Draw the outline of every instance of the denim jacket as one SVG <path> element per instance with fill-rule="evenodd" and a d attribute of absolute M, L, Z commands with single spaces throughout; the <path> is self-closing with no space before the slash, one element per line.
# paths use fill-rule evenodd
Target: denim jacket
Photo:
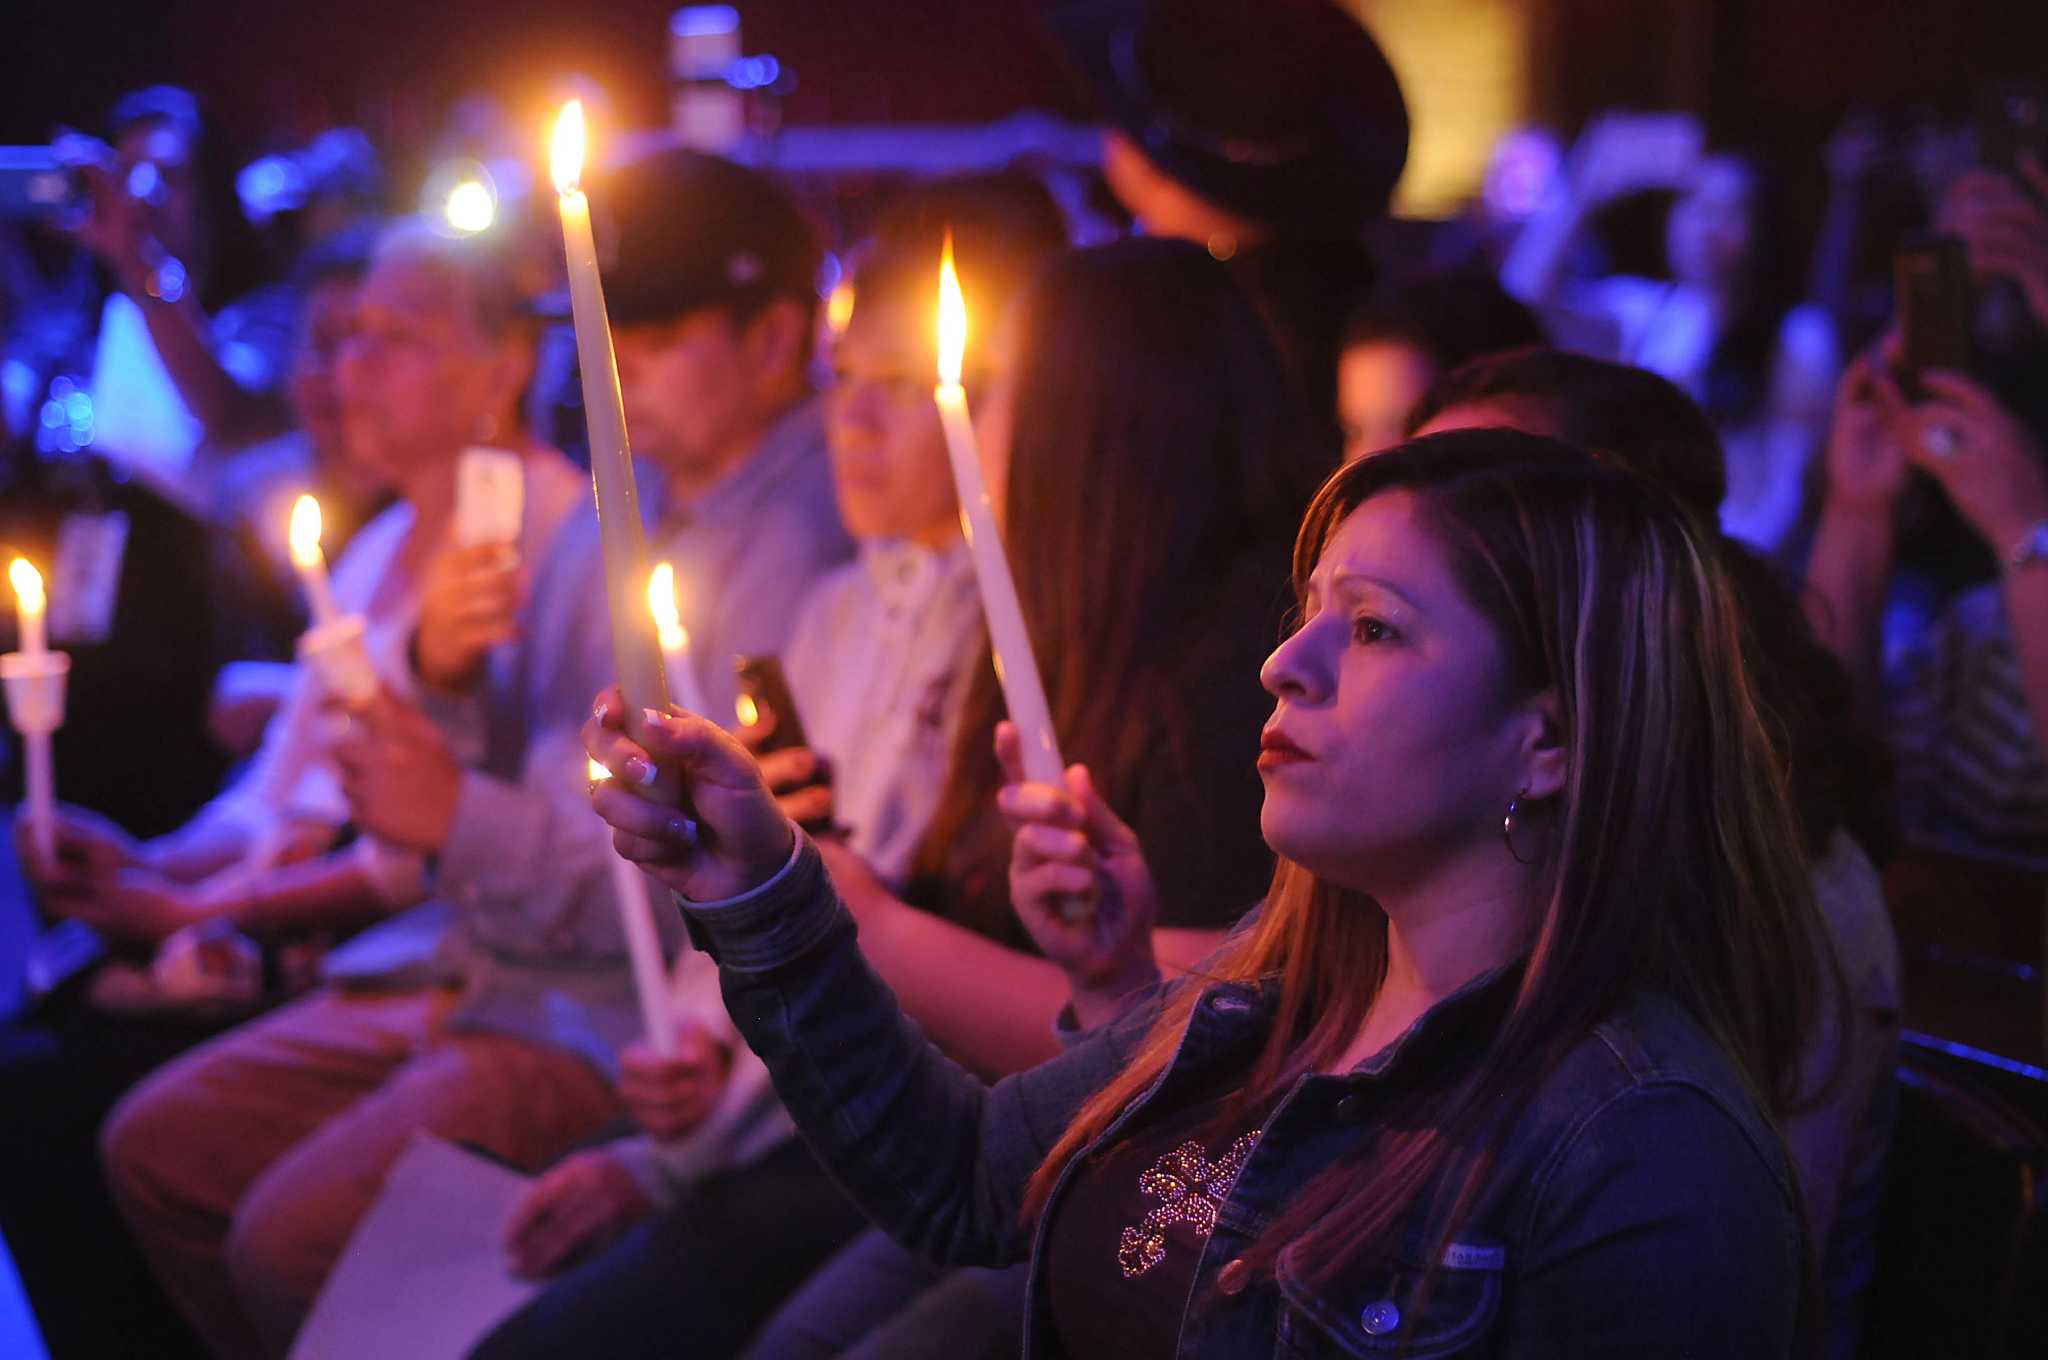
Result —
<path fill-rule="evenodd" d="M 1175 1354 L 1183 1360 L 1230 1357 L 1683 1356 L 1757 1360 L 1791 1353 L 1802 1277 L 1798 1199 L 1780 1140 L 1746 1095 L 1731 1065 L 1673 1003 L 1645 996 L 1618 1010 L 1563 1059 L 1507 1129 L 1481 1191 L 1426 1294 L 1418 1287 L 1449 1193 L 1426 1190 L 1390 1261 L 1315 1288 L 1283 1264 L 1275 1277 L 1253 1279 L 1237 1258 L 1313 1175 L 1377 1137 L 1387 1100 L 1473 1046 L 1505 1007 L 1511 979 L 1494 975 L 1439 1003 L 1396 1043 L 1349 1074 L 1301 1077 L 1269 1116 L 1206 1241 Z M 809 843 L 801 841 L 788 868 L 752 893 L 725 903 L 684 904 L 693 939 L 717 959 L 731 1018 L 765 1063 L 798 1127 L 869 1216 L 907 1246 L 946 1264 L 1033 1262 L 1026 1355 L 1057 1356 L 1040 1269 L 1047 1225 L 1060 1210 L 1071 1166 L 1031 1232 L 1019 1219 L 1025 1185 L 1082 1102 L 1124 1066 L 1157 1015 L 1157 1003 L 1139 1007 L 1054 1060 L 988 1087 L 928 1045 L 860 955 L 853 925 Z M 1179 1109 L 1251 1065 L 1273 1022 L 1275 987 L 1209 984 L 1168 1069 L 1096 1142 L 1104 1147 L 1148 1111 Z"/>

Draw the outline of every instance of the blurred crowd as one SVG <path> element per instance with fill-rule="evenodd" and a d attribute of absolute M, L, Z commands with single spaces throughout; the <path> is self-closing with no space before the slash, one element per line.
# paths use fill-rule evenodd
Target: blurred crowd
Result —
<path fill-rule="evenodd" d="M 1166 1061 L 1133 1015 L 1189 1018 L 1172 978 L 1242 981 L 1353 947 L 1341 934 L 1281 937 L 1292 871 L 1380 900 L 1389 939 L 1410 929 L 1377 877 L 1357 885 L 1284 837 L 1268 722 L 1316 693 L 1315 620 L 1349 606 L 1315 568 L 1390 494 L 1416 503 L 1497 432 L 1515 466 L 1626 480 L 1631 529 L 1550 536 L 1540 476 L 1514 514 L 1421 508 L 1399 533 L 1467 512 L 1488 529 L 1500 611 L 1574 551 L 1603 563 L 1516 625 L 1565 729 L 1648 713 L 1627 850 L 1575 858 L 1606 756 L 1518 754 L 1524 776 L 1473 815 L 1502 866 L 1555 868 L 1512 968 L 1535 997 L 1600 933 L 1552 899 L 1645 889 L 1629 856 L 1719 866 L 1635 908 L 1675 919 L 1673 966 L 1647 935 L 1616 969 L 1691 1004 L 1703 1040 L 1654 1019 L 1607 1041 L 1680 1066 L 1768 1156 L 1778 1190 L 1659 1122 L 1612 1144 L 1659 1147 L 1626 1220 L 1591 1187 L 1629 1176 L 1579 1150 L 1537 1167 L 1522 1124 L 1488 1154 L 1585 1197 L 1525 1210 L 1470 1181 L 1455 1213 L 1508 1234 L 1506 1265 L 1446 1237 L 1370 1288 L 1290 1255 L 1183 1258 L 1186 1215 L 1115 1234 L 1150 1201 L 1069 1191 L 1044 1243 L 1017 1245 L 877 1160 L 922 1120 L 943 1162 L 958 1112 L 849 1014 L 815 1061 L 806 1024 L 868 977 L 748 979 L 790 941 L 658 907 L 669 1034 L 648 1035 L 617 907 L 621 849 L 688 900 L 725 823 L 711 798 L 642 826 L 590 810 L 590 709 L 615 669 L 554 197 L 505 118 L 477 102 L 451 112 L 423 187 L 393 182 L 379 146 L 347 126 L 238 167 L 184 89 L 136 90 L 92 129 L 52 129 L 60 204 L 7 203 L 0 227 L 0 545 L 43 566 L 51 643 L 72 655 L 54 859 L 19 831 L 0 865 L 0 1226 L 53 1355 L 285 1355 L 392 1168 L 425 1131 L 534 1177 L 501 1241 L 511 1273 L 543 1286 L 477 1343 L 474 1355 L 1004 1356 L 1204 1355 L 1249 1353 L 1228 1309 L 1183 1304 L 1245 1261 L 1288 1355 L 1483 1336 L 1517 1354 L 1658 1354 L 1678 1318 L 1709 1355 L 1790 1354 L 1794 1311 L 1830 1356 L 1862 1345 L 1891 1126 L 1902 981 L 1878 871 L 1897 853 L 1933 850 L 2048 874 L 2048 87 L 1988 90 L 1980 117 L 1855 114 L 1828 143 L 1825 209 L 1811 245 L 1793 234 L 1770 146 L 1717 146 L 1690 115 L 1613 111 L 1576 132 L 1511 132 L 1463 216 L 1389 229 L 1410 128 L 1397 80 L 1365 30 L 1321 1 L 1156 0 L 1062 16 L 1053 34 L 1102 119 L 1101 189 L 1129 229 L 1091 246 L 1030 164 L 841 190 L 650 137 L 602 156 L 587 181 L 652 555 L 675 565 L 691 692 L 737 745 L 702 767 L 757 772 L 797 832 L 792 874 L 823 873 L 858 925 L 859 953 L 960 1080 L 998 1084 L 981 1213 L 1048 1203 L 1012 1197 L 1073 1117 L 1098 1150 L 1065 1166 L 1083 1190 L 1176 1153 L 1202 1239 L 1286 1230 L 1364 1270 L 1282 1209 L 1231 1216 L 1294 1107 L 1274 1094 L 1431 1033 L 1343 1008 L 1345 987 L 1393 995 L 1419 957 L 1376 945 L 1385 982 L 1340 976 L 1273 1023 L 1299 1037 L 1341 1013 L 1378 1045 L 1234 1050 L 1255 1078 L 1162 1079 L 1170 1111 L 1117 1142 L 1073 1054 Z M 974 321 L 965 382 L 1060 752 L 1084 770 L 1056 789 L 1023 779 L 933 396 L 938 259 L 950 239 Z M 1356 721 L 1387 764 L 1328 804 L 1407 836 L 1351 855 L 1413 891 L 1452 844 L 1449 774 L 1504 759 L 1438 712 L 1464 692 L 1443 677 Z M 308 619 L 286 527 L 302 494 L 318 498 L 336 606 L 362 622 L 376 695 L 345 701 L 296 656 Z M 1381 1190 L 1415 1108 L 1455 1148 L 1492 1127 L 1395 1057 L 1383 1075 L 1430 1106 L 1354 1092 L 1271 1157 L 1316 1194 L 1317 1137 L 1378 1119 Z M 1579 1059 L 1562 1041 L 1524 1052 L 1512 1118 L 1550 1121 Z M 1399 602 L 1373 621 L 1432 657 L 1456 631 Z M 1657 1262 L 1655 1284 L 1577 1254 L 1608 1238 Z M 1599 1297 L 1633 1293 L 1599 1343 L 1569 1344 Z M 1351 1199 L 1327 1198 L 1360 1241 L 1400 1238 Z M 1775 837 L 1799 872 L 1784 889 L 1746 846 Z M 1668 645 L 1669 694 L 1618 680 Z M 1668 1282 L 1717 1279 L 1740 1326 Z M 1591 1026 L 1562 1003 L 1528 1023 L 1577 1039 Z M 1725 1202 L 1773 1203 L 1749 1237 Z M 1717 1029 L 1721 1002 L 1777 1029 Z M 1596 655 L 1613 686 L 1571 689 Z"/>

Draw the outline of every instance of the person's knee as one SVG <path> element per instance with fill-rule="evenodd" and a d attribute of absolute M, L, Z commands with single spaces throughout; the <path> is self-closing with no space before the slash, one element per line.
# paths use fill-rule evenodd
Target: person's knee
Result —
<path fill-rule="evenodd" d="M 318 1205 L 292 1194 L 266 1194 L 260 1180 L 234 1211 L 222 1249 L 223 1261 L 235 1294 L 258 1331 L 282 1351 L 311 1306 L 332 1262 L 333 1225 L 321 1216 Z"/>
<path fill-rule="evenodd" d="M 296 1236 L 288 1216 L 264 1212 L 261 1207 L 244 1204 L 233 1216 L 223 1246 L 223 1259 L 237 1294 L 245 1300 L 274 1295 L 282 1283 L 282 1262 L 294 1248 Z"/>
<path fill-rule="evenodd" d="M 189 1123 L 188 1101 L 165 1073 L 146 1080 L 119 1100 L 100 1127 L 99 1148 L 104 1179 L 117 1202 L 130 1215 L 140 1205 L 161 1201 L 178 1181 L 178 1168 L 201 1150 L 188 1147 L 184 1132 Z"/>

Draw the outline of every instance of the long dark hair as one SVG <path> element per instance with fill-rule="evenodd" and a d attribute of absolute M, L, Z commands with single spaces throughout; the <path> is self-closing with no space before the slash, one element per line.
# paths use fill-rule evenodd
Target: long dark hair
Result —
<path fill-rule="evenodd" d="M 1821 856 L 1835 831 L 1846 830 L 1880 865 L 1896 849 L 1900 835 L 1888 759 L 1881 745 L 1857 718 L 1847 673 L 1813 631 L 1794 588 L 1775 567 L 1717 531 L 1717 511 L 1725 492 L 1724 456 L 1719 437 L 1699 406 L 1674 384 L 1647 370 L 1553 349 L 1531 348 L 1482 357 L 1437 378 L 1411 415 L 1410 433 L 1453 408 L 1487 403 L 1502 413 L 1504 425 L 1550 434 L 1663 487 L 1717 541 L 1746 626 L 1757 641 L 1753 654 L 1757 687 L 1787 761 L 1793 798 L 1810 854 Z M 1541 417 L 1535 424 L 1523 424 L 1531 412 Z"/>
<path fill-rule="evenodd" d="M 1184 730 L 1189 697 L 1175 683 L 1176 666 L 1208 628 L 1264 629 L 1269 642 L 1284 607 L 1285 544 L 1319 474 L 1305 434 L 1306 418 L 1273 341 L 1224 268 L 1199 247 L 1166 239 L 1139 239 L 1065 256 L 1022 297 L 1016 322 L 1015 414 L 1007 483 L 1005 541 L 1064 757 L 1087 763 L 1112 807 L 1130 793 L 1144 760 L 1171 756 L 1149 748 L 1161 735 Z M 989 745 L 1004 704 L 993 670 L 984 661 L 971 683 L 944 794 L 912 868 L 912 897 L 972 910 L 971 895 L 997 899 L 1008 843 L 968 834 L 988 813 L 1001 778 Z M 1217 616 L 1218 594 L 1245 573 L 1271 584 L 1269 622 Z M 965 922 L 1007 938 L 1011 925 L 984 901 L 989 919 Z M 985 892 L 959 892 L 971 880 Z"/>
<path fill-rule="evenodd" d="M 1482 1053 L 1390 1115 L 1366 1162 L 1342 1159 L 1303 1188 L 1244 1253 L 1255 1271 L 1287 1268 L 1316 1284 L 1383 1257 L 1425 1193 L 1446 1174 L 1458 1191 L 1446 1233 L 1454 1232 L 1484 1186 L 1499 1139 L 1558 1063 L 1632 996 L 1646 991 L 1676 1001 L 1727 1056 L 1763 1111 L 1782 1113 L 1806 1100 L 1799 1058 L 1826 996 L 1833 958 L 1811 890 L 1779 759 L 1758 711 L 1743 628 L 1725 578 L 1692 519 L 1652 485 L 1547 439 L 1493 428 L 1427 436 L 1341 469 L 1307 512 L 1295 550 L 1294 580 L 1301 591 L 1331 538 L 1359 504 L 1396 488 L 1416 496 L 1469 601 L 1491 622 L 1515 682 L 1554 692 L 1571 760 L 1567 786 L 1554 801 L 1532 945 L 1504 1018 Z M 1282 860 L 1263 915 L 1212 968 L 1222 980 L 1278 980 L 1278 1010 L 1267 1043 L 1224 1117 L 1264 1106 L 1307 1071 L 1326 1070 L 1356 1036 L 1386 970 L 1387 917 L 1370 898 Z M 1082 1108 L 1037 1173 L 1026 1196 L 1027 1214 L 1042 1212 L 1058 1172 L 1156 1079 L 1174 1053 L 1201 988 L 1181 987 L 1130 1064 Z"/>

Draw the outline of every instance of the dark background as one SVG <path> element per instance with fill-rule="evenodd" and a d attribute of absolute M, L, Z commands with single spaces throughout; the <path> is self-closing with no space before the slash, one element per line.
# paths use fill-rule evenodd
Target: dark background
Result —
<path fill-rule="evenodd" d="M 55 119 L 91 124 L 116 92 L 166 78 L 191 85 L 203 96 L 236 149 L 253 152 L 338 121 L 356 121 L 386 140 L 421 132 L 454 95 L 482 87 L 542 117 L 556 77 L 577 70 L 603 83 L 632 122 L 664 122 L 665 20 L 672 0 L 612 0 L 579 6 L 544 0 L 31 0 L 13 6 L 4 26 L 7 85 L 0 135 L 11 141 L 41 140 Z M 1704 114 L 1717 137 L 1811 150 L 1851 105 L 1893 108 L 1931 101 L 1963 112 L 1971 90 L 1989 78 L 2048 71 L 2048 2 L 2017 0 L 1521 0 L 1532 16 L 1533 111 L 1569 131 L 1592 109 L 1616 105 L 1685 108 Z M 742 0 L 747 49 L 776 53 L 800 78 L 786 109 L 791 122 L 980 120 L 1031 106 L 1078 112 L 1037 32 L 1038 0 Z"/>

